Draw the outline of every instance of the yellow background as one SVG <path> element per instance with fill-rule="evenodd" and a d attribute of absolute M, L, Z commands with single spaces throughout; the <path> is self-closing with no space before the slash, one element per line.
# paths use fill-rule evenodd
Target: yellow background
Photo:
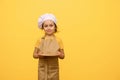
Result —
<path fill-rule="evenodd" d="M 38 29 L 37 25 L 37 21 L 39 16 L 45 13 L 53 13 L 56 17 L 58 21 L 58 25 L 59 31 L 57 35 L 62 38 L 64 45 L 65 50 L 65 54 L 66 56 L 64 60 L 60 60 L 60 79 L 63 80 L 120 80 L 120 1 L 118 0 L 0 0 L 0 80 L 37 80 L 37 72 L 38 60 L 33 59 L 32 56 L 34 48 L 34 46 L 38 38 L 43 34 L 41 30 Z"/>

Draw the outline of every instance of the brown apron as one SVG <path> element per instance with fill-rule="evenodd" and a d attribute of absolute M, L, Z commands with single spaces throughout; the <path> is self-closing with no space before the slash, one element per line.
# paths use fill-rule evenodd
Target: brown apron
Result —
<path fill-rule="evenodd" d="M 43 58 L 39 58 L 38 74 L 38 80 L 59 80 L 59 68 L 58 57 L 52 56 L 44 56 Z M 44 52 L 42 53 L 45 54 L 56 54 L 56 53 L 59 48 L 59 46 L 57 42 L 55 37 L 49 38 L 46 37 L 42 39 L 41 42 L 40 47 L 40 51 Z"/>

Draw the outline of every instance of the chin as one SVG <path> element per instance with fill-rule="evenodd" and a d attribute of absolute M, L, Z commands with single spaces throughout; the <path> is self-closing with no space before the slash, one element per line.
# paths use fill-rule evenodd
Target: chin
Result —
<path fill-rule="evenodd" d="M 47 33 L 47 35 L 53 35 L 55 33 Z"/>

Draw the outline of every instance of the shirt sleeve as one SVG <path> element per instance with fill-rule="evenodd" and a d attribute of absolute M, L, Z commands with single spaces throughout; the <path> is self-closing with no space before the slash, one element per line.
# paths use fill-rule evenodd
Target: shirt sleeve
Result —
<path fill-rule="evenodd" d="M 35 47 L 38 48 L 39 48 L 41 41 L 41 39 L 38 39 L 36 42 Z"/>
<path fill-rule="evenodd" d="M 57 38 L 58 43 L 60 47 L 60 49 L 64 49 L 63 43 L 61 39 L 59 38 Z"/>

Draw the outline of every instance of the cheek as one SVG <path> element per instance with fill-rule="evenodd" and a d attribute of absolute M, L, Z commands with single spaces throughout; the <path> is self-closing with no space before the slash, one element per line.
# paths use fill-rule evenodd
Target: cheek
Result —
<path fill-rule="evenodd" d="M 55 30 L 55 27 L 51 27 L 51 30 Z"/>
<path fill-rule="evenodd" d="M 47 30 L 47 27 L 42 28 L 45 30 Z"/>

